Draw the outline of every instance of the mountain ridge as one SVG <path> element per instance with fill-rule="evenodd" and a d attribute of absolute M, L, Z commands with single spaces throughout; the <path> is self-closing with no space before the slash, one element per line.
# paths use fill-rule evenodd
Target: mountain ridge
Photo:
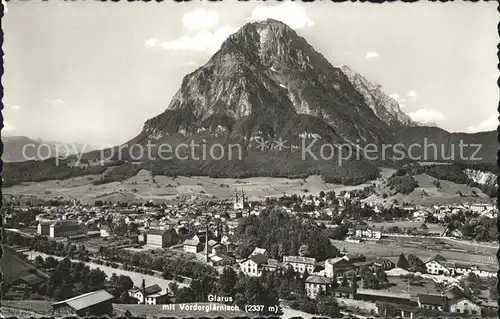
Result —
<path fill-rule="evenodd" d="M 364 155 L 338 162 L 342 145 L 363 147 L 372 144 L 380 148 L 388 144 L 402 144 L 405 151 L 414 143 L 423 143 L 425 139 L 443 145 L 462 141 L 487 145 L 481 152 L 487 162 L 496 162 L 496 138 L 492 131 L 469 135 L 450 133 L 439 128 L 417 126 L 400 108 L 398 103 L 361 75 L 341 67 L 335 67 L 292 29 L 276 20 L 247 23 L 237 32 L 229 36 L 207 63 L 185 76 L 179 89 L 172 98 L 165 111 L 146 121 L 141 132 L 127 143 L 144 145 L 152 141 L 158 144 L 167 144 L 174 148 L 182 144 L 205 141 L 209 148 L 215 144 L 228 145 L 235 142 L 243 146 L 243 157 L 235 159 L 219 159 L 211 158 L 201 161 L 192 156 L 187 159 L 181 157 L 191 155 L 186 149 L 176 158 L 165 160 L 128 155 L 123 158 L 111 157 L 110 162 L 124 167 L 118 178 L 125 178 L 140 168 L 149 170 L 158 175 L 201 175 L 215 177 L 237 177 L 264 176 L 301 178 L 319 173 L 327 183 L 358 184 L 377 177 L 380 166 L 398 167 L 409 161 L 392 160 L 390 150 L 387 158 L 367 159 Z M 257 149 L 259 139 L 270 141 L 285 139 L 290 145 L 299 144 L 305 136 L 308 141 L 315 140 L 321 141 L 310 150 L 316 154 L 322 153 L 322 145 L 332 145 L 332 158 L 307 161 L 289 147 L 281 151 Z M 85 169 L 56 167 L 51 161 L 37 165 L 38 170 L 32 173 L 27 165 L 12 165 L 20 172 L 9 172 L 10 184 L 47 178 L 39 174 L 70 176 L 85 174 Z M 84 154 L 82 161 L 96 160 L 102 153 L 97 151 Z M 109 154 L 119 147 L 106 150 Z M 442 160 L 438 155 L 433 161 Z M 137 166 L 125 162 L 136 162 Z"/>

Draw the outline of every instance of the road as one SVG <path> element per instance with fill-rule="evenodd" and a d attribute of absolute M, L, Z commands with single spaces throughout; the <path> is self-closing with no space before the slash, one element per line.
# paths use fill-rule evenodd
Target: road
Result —
<path fill-rule="evenodd" d="M 120 269 L 118 269 L 102 265 L 97 264 L 92 262 L 82 262 L 87 265 L 92 269 L 99 269 L 105 272 L 109 279 L 112 275 L 112 274 L 129 276 L 133 282 L 136 287 L 141 287 L 143 278 L 145 281 L 146 286 L 157 284 L 163 289 L 167 288 L 170 283 L 175 281 L 167 280 L 157 277 Z M 42 256 L 44 259 L 52 255 L 43 254 L 32 250 L 24 253 L 28 256 L 28 259 L 32 260 L 36 258 L 36 256 Z M 61 260 L 65 258 L 56 256 L 51 256 L 57 260 Z M 176 282 L 179 287 L 184 287 L 187 285 L 180 283 Z M 71 262 L 80 262 L 82 261 L 72 259 Z"/>

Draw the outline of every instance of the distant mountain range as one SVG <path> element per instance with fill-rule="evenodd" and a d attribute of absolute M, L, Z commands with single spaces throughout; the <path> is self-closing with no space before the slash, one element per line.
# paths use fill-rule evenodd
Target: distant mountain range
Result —
<path fill-rule="evenodd" d="M 167 143 L 173 147 L 182 143 L 202 143 L 209 147 L 217 143 L 225 146 L 236 143 L 243 146 L 243 159 L 209 159 L 203 160 L 174 158 L 170 160 L 139 158 L 133 160 L 141 162 L 141 167 L 150 170 L 155 174 L 178 175 L 209 175 L 217 177 L 277 176 L 300 177 L 320 173 L 327 182 L 358 183 L 375 178 L 381 165 L 397 167 L 408 161 L 392 160 L 390 147 L 384 158 L 369 160 L 363 155 L 343 160 L 342 165 L 338 165 L 339 147 L 334 150 L 334 156 L 327 160 L 303 160 L 300 152 L 293 152 L 293 146 L 300 146 L 303 141 L 319 140 L 310 151 L 320 155 L 322 144 L 363 146 L 374 144 L 381 148 L 385 145 L 403 144 L 406 152 L 412 143 L 434 143 L 446 150 L 456 149 L 459 143 L 484 145 L 476 156 L 487 162 L 496 162 L 497 140 L 495 131 L 474 134 L 450 133 L 437 127 L 422 127 L 402 111 L 397 101 L 390 97 L 378 86 L 346 66 L 335 67 L 292 29 L 281 22 L 270 19 L 265 21 L 249 23 L 228 38 L 206 64 L 184 77 L 181 86 L 164 112 L 146 121 L 140 134 L 126 144 Z M 281 139 L 287 141 L 288 148 L 280 151 L 258 149 L 259 141 L 275 141 Z M 412 157 L 423 157 L 424 149 L 412 148 Z M 85 160 L 97 159 L 101 152 L 92 152 L 84 155 Z M 431 160 L 444 160 L 441 153 Z M 471 155 L 474 150 L 470 148 L 466 154 Z"/>
<path fill-rule="evenodd" d="M 70 144 L 68 143 L 62 143 L 38 139 L 34 139 L 24 136 L 2 136 L 3 150 L 2 160 L 5 162 L 20 162 L 32 159 L 38 160 L 56 156 L 56 154 L 62 156 L 66 156 L 84 152 L 92 151 L 99 148 L 94 146 L 75 143 Z"/>

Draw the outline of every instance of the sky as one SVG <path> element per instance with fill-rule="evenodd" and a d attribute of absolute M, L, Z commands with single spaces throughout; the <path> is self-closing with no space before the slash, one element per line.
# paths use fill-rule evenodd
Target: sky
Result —
<path fill-rule="evenodd" d="M 451 132 L 473 132 L 496 129 L 498 96 L 497 82 L 498 76 L 496 51 L 498 14 L 494 2 L 408 3 L 371 4 L 367 3 L 237 2 L 228 0 L 216 3 L 192 1 L 185 3 L 166 1 L 161 3 L 125 2 L 10 2 L 2 22 L 4 33 L 4 64 L 3 135 L 21 135 L 66 143 L 75 142 L 96 145 L 114 145 L 126 142 L 138 134 L 146 120 L 163 112 L 180 86 L 184 76 L 207 62 L 226 37 L 248 22 L 269 18 L 280 20 L 293 28 L 334 65 L 344 64 L 381 86 L 384 91 L 399 101 L 403 110 L 415 120 L 433 122 Z"/>

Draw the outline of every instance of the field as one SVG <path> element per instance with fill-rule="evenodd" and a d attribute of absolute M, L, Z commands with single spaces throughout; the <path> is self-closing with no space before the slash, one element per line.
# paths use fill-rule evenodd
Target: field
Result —
<path fill-rule="evenodd" d="M 378 223 L 368 222 L 367 223 L 370 227 L 375 226 L 376 229 L 380 229 L 380 227 L 384 227 L 384 229 L 388 229 L 390 227 L 396 226 L 400 228 L 400 229 L 407 228 L 416 228 L 421 229 L 421 226 L 423 222 L 411 221 L 395 221 L 393 222 L 382 222 Z M 445 228 L 443 225 L 431 224 L 427 224 L 429 234 L 430 233 L 437 233 L 441 234 L 444 232 Z"/>
<path fill-rule="evenodd" d="M 423 238 L 404 238 L 398 237 L 390 239 L 383 239 L 378 242 L 374 241 L 367 241 L 359 243 L 354 243 L 335 240 L 331 240 L 333 245 L 342 251 L 344 248 L 350 253 L 359 253 L 364 255 L 368 258 L 372 258 L 383 257 L 391 260 L 397 262 L 399 255 L 402 253 L 406 255 L 413 254 L 420 258 L 424 261 L 429 258 L 439 254 L 450 260 L 460 262 L 477 263 L 485 265 L 495 270 L 498 268 L 498 263 L 495 257 L 496 252 L 496 248 L 480 247 L 468 248 L 472 249 L 478 248 L 477 252 L 468 253 L 439 249 L 432 249 L 408 247 L 402 246 L 411 241 L 418 242 L 422 242 Z M 463 249 L 465 247 L 458 244 L 455 246 L 451 248 Z"/>
<path fill-rule="evenodd" d="M 5 308 L 9 308 L 16 309 L 22 311 L 17 315 L 26 315 L 28 314 L 23 312 L 30 312 L 29 316 L 34 313 L 42 315 L 48 315 L 48 316 L 52 315 L 52 311 L 51 302 L 46 301 L 32 300 L 2 300 L 2 309 L 1 311 L 3 315 L 10 314 L 15 314 L 16 312 L 10 309 L 6 310 Z"/>
<path fill-rule="evenodd" d="M 109 201 L 113 202 L 120 201 L 130 202 L 151 200 L 158 201 L 172 201 L 178 199 L 192 199 L 207 200 L 212 198 L 223 199 L 231 198 L 237 190 L 243 190 L 250 200 L 260 201 L 268 197 L 297 194 L 303 195 L 308 194 L 317 194 L 321 191 L 336 190 L 334 191 L 350 190 L 367 186 L 371 183 L 354 186 L 347 186 L 326 183 L 317 175 L 302 179 L 275 178 L 259 177 L 242 179 L 214 178 L 199 176 L 189 177 L 181 176 L 177 177 L 153 176 L 148 170 L 141 170 L 138 174 L 122 182 L 114 182 L 95 186 L 93 182 L 100 179 L 100 175 L 92 175 L 73 178 L 65 180 L 54 180 L 41 182 L 25 183 L 3 189 L 5 194 L 21 196 L 26 199 L 35 198 L 47 199 L 61 196 L 66 199 L 78 199 L 83 203 L 92 203 L 96 200 Z M 395 170 L 382 168 L 381 172 L 382 178 L 388 178 Z M 381 183 L 382 179 L 373 182 L 377 184 Z"/>
<path fill-rule="evenodd" d="M 407 195 L 398 193 L 390 196 L 391 192 L 390 188 L 383 184 L 376 188 L 377 194 L 370 197 L 365 200 L 380 204 L 390 204 L 396 201 L 400 203 L 410 203 L 418 205 L 451 204 L 471 202 L 486 203 L 494 203 L 495 199 L 491 198 L 485 194 L 478 188 L 472 187 L 462 184 L 458 184 L 444 180 L 440 180 L 441 188 L 439 189 L 433 184 L 434 178 L 426 174 L 421 174 L 413 176 L 419 185 L 414 191 Z M 459 196 L 457 192 L 461 192 L 464 196 Z M 383 194 L 389 195 L 384 200 Z M 474 192 L 478 195 L 476 196 L 472 193 Z"/>

